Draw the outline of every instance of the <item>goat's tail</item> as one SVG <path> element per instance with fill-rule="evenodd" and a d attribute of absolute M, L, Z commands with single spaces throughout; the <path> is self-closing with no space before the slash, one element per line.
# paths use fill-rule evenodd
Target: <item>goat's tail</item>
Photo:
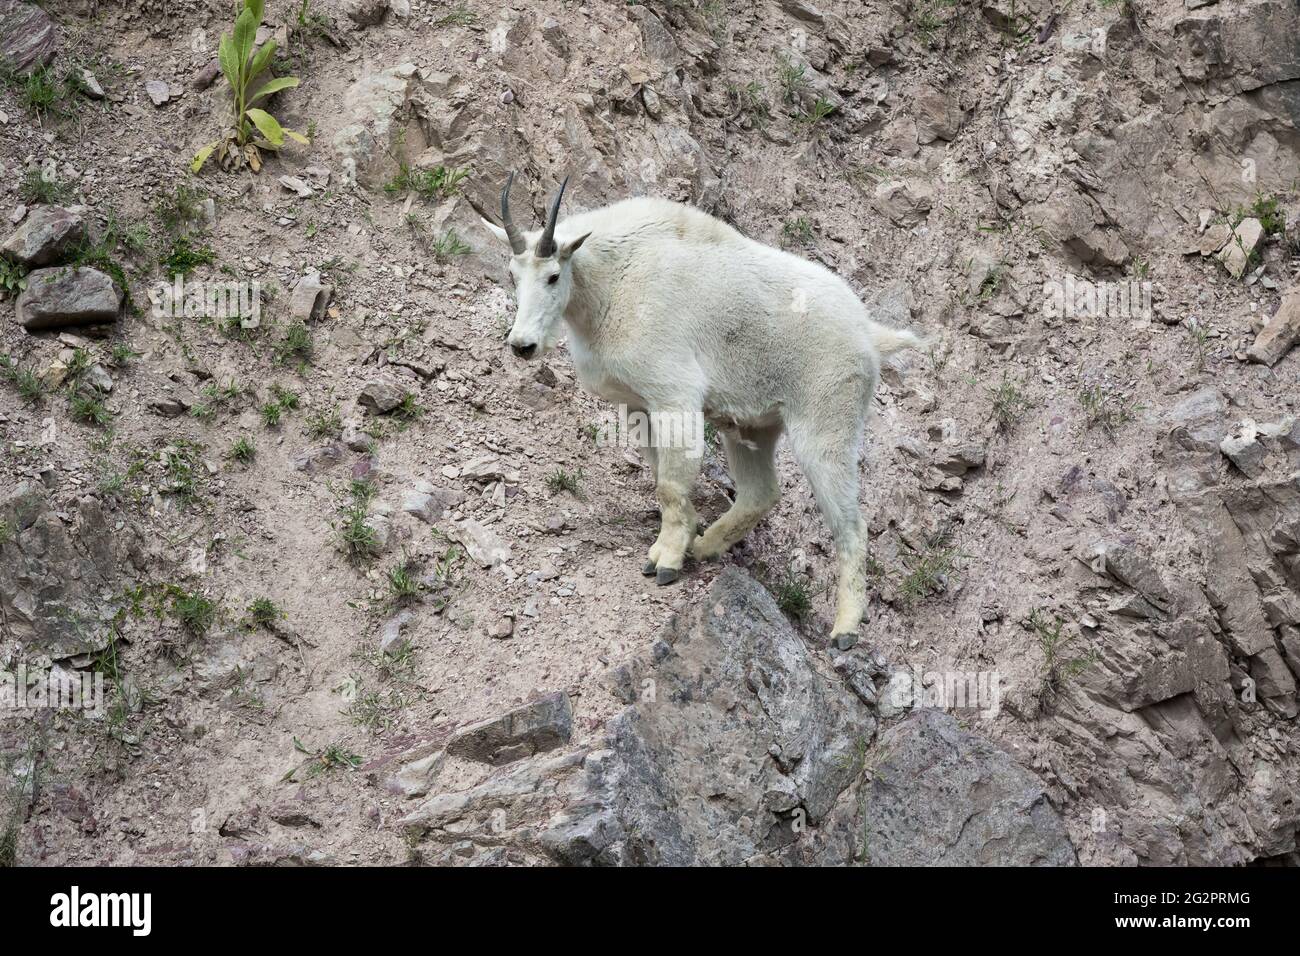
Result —
<path fill-rule="evenodd" d="M 872 322 L 870 326 L 870 338 L 878 353 L 883 357 L 905 349 L 917 347 L 924 344 L 924 340 L 912 332 Z"/>

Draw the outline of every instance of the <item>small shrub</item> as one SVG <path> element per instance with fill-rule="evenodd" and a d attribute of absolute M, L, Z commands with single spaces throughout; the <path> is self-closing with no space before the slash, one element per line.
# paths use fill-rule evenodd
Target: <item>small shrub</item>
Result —
<path fill-rule="evenodd" d="M 31 204 L 61 204 L 72 198 L 72 188 L 52 174 L 48 175 L 41 169 L 30 168 L 25 172 L 19 187 L 20 198 L 25 202 Z"/>
<path fill-rule="evenodd" d="M 330 410 L 314 413 L 308 417 L 306 424 L 308 434 L 312 437 L 317 439 L 336 438 L 342 433 L 342 421 L 337 411 Z"/>
<path fill-rule="evenodd" d="M 13 293 L 21 292 L 26 286 L 26 280 L 27 270 L 21 265 L 0 257 L 0 289 Z"/>
<path fill-rule="evenodd" d="M 577 498 L 582 498 L 581 483 L 585 475 L 581 469 L 571 473 L 561 469 L 557 469 L 546 478 L 546 484 L 551 491 L 556 494 L 566 492 Z"/>
<path fill-rule="evenodd" d="M 159 260 L 166 274 L 170 277 L 190 275 L 196 266 L 213 264 L 216 260 L 215 252 L 209 247 L 203 245 L 195 246 L 188 237 L 182 236 L 175 240 L 170 250 Z"/>
<path fill-rule="evenodd" d="M 348 750 L 341 743 L 335 743 L 314 751 L 305 747 L 298 738 L 294 736 L 293 741 L 296 750 L 300 753 L 307 755 L 309 759 L 286 775 L 284 781 L 293 781 L 299 771 L 304 772 L 305 778 L 310 779 L 322 773 L 337 769 L 355 769 L 363 763 L 363 758 Z"/>
<path fill-rule="evenodd" d="M 908 546 L 908 554 L 903 558 L 909 570 L 899 584 L 899 590 L 906 603 L 913 604 L 946 590 L 952 577 L 957 571 L 956 562 L 962 553 L 951 543 L 952 529 L 946 525 L 926 536 L 920 549 Z"/>
<path fill-rule="evenodd" d="M 462 168 L 448 168 L 440 165 L 431 168 L 414 170 L 406 163 L 400 163 L 397 175 L 383 187 L 386 193 L 393 195 L 414 191 L 424 199 L 442 199 L 455 192 L 460 184 L 469 176 L 469 170 Z"/>
<path fill-rule="evenodd" d="M 817 124 L 834 113 L 836 108 L 829 100 L 819 97 L 814 103 L 812 109 L 797 118 L 802 122 L 810 126 Z"/>
<path fill-rule="evenodd" d="M 1123 425 L 1134 419 L 1139 407 L 1131 399 L 1119 393 L 1111 391 L 1099 385 L 1082 388 L 1079 393 L 1079 401 L 1084 411 L 1087 427 L 1101 426 L 1108 434 L 1113 434 Z"/>
<path fill-rule="evenodd" d="M 178 591 L 172 595 L 171 611 L 174 617 L 194 636 L 201 637 L 205 635 L 215 621 L 216 607 L 212 601 L 200 594 Z"/>
<path fill-rule="evenodd" d="M 796 102 L 801 92 L 807 88 L 808 82 L 806 75 L 806 67 L 802 64 L 796 64 L 787 56 L 783 54 L 778 57 L 778 84 L 782 91 L 782 99 L 789 104 Z"/>
<path fill-rule="evenodd" d="M 1066 655 L 1066 650 L 1078 637 L 1077 633 L 1063 633 L 1064 623 L 1061 619 L 1053 617 L 1049 621 L 1047 613 L 1040 609 L 1034 609 L 1026 622 L 1036 636 L 1044 656 L 1042 679 L 1043 690 L 1054 697 L 1064 685 L 1098 660 L 1096 651 L 1072 657 Z"/>
<path fill-rule="evenodd" d="M 421 587 L 417 574 L 417 569 L 411 558 L 404 556 L 402 560 L 389 569 L 388 575 L 389 597 L 394 604 L 403 605 L 411 603 L 420 593 Z"/>
<path fill-rule="evenodd" d="M 450 230 L 445 234 L 433 242 L 430 248 L 435 257 L 442 259 L 465 255 L 472 251 L 472 247 L 463 241 L 454 230 Z"/>
<path fill-rule="evenodd" d="M 356 565 L 373 559 L 378 549 L 378 533 L 368 522 L 368 507 L 375 494 L 374 486 L 368 481 L 353 481 L 349 487 L 348 500 L 340 509 L 340 520 L 337 531 L 341 548 L 348 560 Z"/>
<path fill-rule="evenodd" d="M 246 619 L 248 624 L 253 627 L 272 628 L 283 615 L 282 611 L 271 599 L 264 597 L 259 597 L 250 602 L 246 610 Z"/>
<path fill-rule="evenodd" d="M 812 593 L 807 581 L 791 573 L 773 587 L 772 593 L 778 607 L 782 612 L 797 620 L 803 620 L 810 613 L 812 605 Z"/>
<path fill-rule="evenodd" d="M 112 415 L 100 400 L 81 393 L 71 395 L 70 402 L 70 411 L 74 420 L 87 424 L 100 427 L 105 427 L 112 423 Z"/>
<path fill-rule="evenodd" d="M 990 415 L 998 432 L 1006 434 L 1011 432 L 1031 403 L 1018 385 L 1010 380 L 1009 376 L 1004 372 L 1003 377 L 998 386 L 989 388 L 992 399 L 992 407 Z"/>
<path fill-rule="evenodd" d="M 411 393 L 406 393 L 400 404 L 393 410 L 392 415 L 397 418 L 407 422 L 413 421 L 421 417 L 425 411 L 419 404 L 415 395 Z"/>
<path fill-rule="evenodd" d="M 249 464 L 255 459 L 256 453 L 256 449 L 254 443 L 246 436 L 241 436 L 233 445 L 229 454 L 231 458 L 245 465 Z"/>
<path fill-rule="evenodd" d="M 313 350 L 313 341 L 311 332 L 303 322 L 294 322 L 287 327 L 284 339 L 276 347 L 276 354 L 279 361 L 287 362 L 293 358 L 304 362 L 310 360 Z"/>

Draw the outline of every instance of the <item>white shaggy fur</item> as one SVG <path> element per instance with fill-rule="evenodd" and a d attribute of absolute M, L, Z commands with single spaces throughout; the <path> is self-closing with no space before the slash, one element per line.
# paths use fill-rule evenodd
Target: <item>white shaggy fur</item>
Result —
<path fill-rule="evenodd" d="M 858 506 L 860 446 L 882 355 L 917 344 L 915 335 L 874 323 L 847 284 L 825 268 L 748 239 L 729 226 L 689 206 L 658 199 L 636 198 L 561 220 L 556 231 L 557 255 L 539 259 L 533 253 L 540 232 L 525 233 L 528 248 L 509 262 L 518 297 L 518 313 L 508 340 L 518 354 L 541 355 L 555 345 L 565 324 L 579 380 L 598 397 L 649 413 L 701 413 L 722 431 L 727 460 L 738 494 L 730 510 L 698 536 L 690 493 L 701 462 L 689 449 L 648 448 L 662 514 L 660 534 L 649 551 L 648 571 L 664 584 L 676 579 L 688 552 L 698 559 L 716 558 L 750 531 L 780 498 L 774 459 L 778 438 L 785 432 L 832 533 L 837 549 L 839 580 L 833 636 L 855 632 L 865 609 L 866 528 Z M 505 231 L 484 220 L 498 238 L 507 242 Z"/>

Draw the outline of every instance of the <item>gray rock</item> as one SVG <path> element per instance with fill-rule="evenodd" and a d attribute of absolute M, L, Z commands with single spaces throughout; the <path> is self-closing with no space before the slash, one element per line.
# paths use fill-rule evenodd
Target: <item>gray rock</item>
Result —
<path fill-rule="evenodd" d="M 926 181 L 914 179 L 910 180 L 890 180 L 881 182 L 875 189 L 872 205 L 877 212 L 885 216 L 895 225 L 901 227 L 915 226 L 926 218 L 931 208 L 935 193 L 934 187 Z"/>
<path fill-rule="evenodd" d="M 1269 320 L 1247 351 L 1248 358 L 1272 367 L 1300 341 L 1300 286 L 1289 290 L 1284 295 L 1278 310 Z"/>
<path fill-rule="evenodd" d="M 1173 605 L 1173 596 L 1154 566 L 1139 549 L 1129 543 L 1112 541 L 1098 544 L 1089 555 L 1093 558 L 1100 556 L 1103 571 L 1134 590 L 1143 598 L 1158 615 L 1168 615 Z"/>
<path fill-rule="evenodd" d="M 927 86 L 918 93 L 914 102 L 917 112 L 916 124 L 919 142 L 923 145 L 939 140 L 950 141 L 955 138 L 966 120 L 966 115 L 959 104 L 957 96 L 945 94 L 934 88 Z"/>
<path fill-rule="evenodd" d="M 500 765 L 554 749 L 569 742 L 572 734 L 572 711 L 568 696 L 562 692 L 554 692 L 499 716 L 462 728 L 452 735 L 446 746 L 447 754 L 494 765 Z"/>
<path fill-rule="evenodd" d="M 465 547 L 471 559 L 484 568 L 491 568 L 511 559 L 512 555 L 510 546 L 493 531 L 473 519 L 466 519 L 455 526 L 450 535 Z"/>
<path fill-rule="evenodd" d="M 1259 219 L 1249 217 L 1244 219 L 1237 225 L 1227 243 L 1218 255 L 1219 259 L 1233 278 L 1240 278 L 1250 265 L 1253 255 L 1264 237 L 1264 231 Z"/>
<path fill-rule="evenodd" d="M 189 83 L 192 89 L 199 91 L 207 89 L 221 74 L 220 61 L 214 58 L 202 67 L 191 76 Z"/>
<path fill-rule="evenodd" d="M 116 322 L 121 307 L 122 295 L 110 277 L 88 266 L 37 269 L 27 277 L 27 286 L 18 299 L 15 310 L 18 320 L 29 332 L 73 326 Z"/>
<path fill-rule="evenodd" d="M 572 781 L 574 771 L 583 766 L 588 751 L 578 750 L 573 752 L 543 756 L 510 764 L 471 789 L 436 794 L 399 821 L 399 825 L 411 832 L 453 829 L 460 836 L 481 834 L 494 843 L 501 843 L 508 835 L 508 829 L 523 819 L 537 817 L 560 798 L 560 787 Z"/>
<path fill-rule="evenodd" d="M 435 794 L 400 822 L 415 833 L 437 835 L 429 843 L 441 863 L 464 865 L 451 847 L 459 839 L 506 849 L 517 861 L 538 864 L 693 865 L 840 864 L 862 860 L 864 828 L 873 835 L 865 849 L 872 863 L 896 863 L 909 851 L 919 863 L 1074 863 L 1074 851 L 1035 777 L 1006 754 L 937 712 L 923 711 L 887 735 L 871 773 L 865 773 L 877 724 L 869 706 L 884 662 L 858 651 L 834 661 L 849 687 L 824 672 L 761 585 L 734 567 L 720 574 L 705 600 L 668 626 L 647 657 L 616 668 L 609 675 L 612 690 L 630 705 L 607 724 L 599 749 L 518 758 L 468 789 Z M 513 757 L 519 711 L 459 732 L 490 760 Z M 530 705 L 527 727 L 549 720 L 566 728 L 567 698 L 559 694 Z M 447 753 L 470 746 L 468 741 L 447 745 Z M 490 726 L 492 746 L 479 745 Z"/>
<path fill-rule="evenodd" d="M 985 459 L 985 449 L 977 444 L 965 444 L 958 446 L 941 448 L 935 455 L 933 462 L 934 466 L 944 473 L 950 475 L 960 476 L 973 469 L 984 467 Z"/>
<path fill-rule="evenodd" d="M 875 681 L 875 676 L 880 676 L 880 672 L 868 661 L 855 654 L 844 654 L 834 658 L 833 665 L 837 673 L 841 674 L 850 690 L 865 704 L 873 709 L 877 706 L 879 694 Z"/>
<path fill-rule="evenodd" d="M 826 19 L 823 11 L 815 5 L 807 0 L 780 0 L 780 5 L 783 10 L 796 19 L 821 26 Z"/>
<path fill-rule="evenodd" d="M 1220 442 L 1220 450 L 1247 478 L 1257 478 L 1263 473 L 1269 452 L 1260 440 L 1260 432 L 1254 421 L 1247 421 L 1240 424 Z"/>
<path fill-rule="evenodd" d="M 151 410 L 164 417 L 178 417 L 184 414 L 193 406 L 188 399 L 176 396 L 163 396 L 152 400 L 147 404 Z"/>
<path fill-rule="evenodd" d="M 418 155 L 427 146 L 421 125 L 413 120 L 412 102 L 425 94 L 425 84 L 419 69 L 412 63 L 405 63 L 387 70 L 365 74 L 345 92 L 342 106 L 343 124 L 333 138 L 333 148 L 346 178 L 354 178 L 365 186 L 381 185 L 389 180 L 398 168 L 393 157 L 400 154 Z"/>
<path fill-rule="evenodd" d="M 951 715 L 922 707 L 883 734 L 877 751 L 883 756 L 873 765 L 863 802 L 866 853 L 871 864 L 885 866 L 1076 866 L 1077 858 L 1060 816 L 1049 802 L 1040 781 L 1005 752 L 983 738 L 962 730 Z"/>
<path fill-rule="evenodd" d="M 84 224 L 81 216 L 72 210 L 57 206 L 37 206 L 31 210 L 27 217 L 15 232 L 8 237 L 0 248 L 0 254 L 30 269 L 51 264 L 57 261 L 69 247 L 78 242 L 84 237 Z"/>
<path fill-rule="evenodd" d="M 738 864 L 748 862 L 846 862 L 852 857 L 851 820 L 856 808 L 839 796 L 860 777 L 863 755 L 876 727 L 873 717 L 849 692 L 820 674 L 804 646 L 760 584 L 734 568 L 720 575 L 703 604 L 666 633 L 646 671 L 618 675 L 636 702 L 608 725 L 607 749 L 587 759 L 585 796 L 552 820 L 542 840 L 549 853 L 562 861 L 634 864 Z"/>
<path fill-rule="evenodd" d="M 21 74 L 28 74 L 51 63 L 58 50 L 58 41 L 55 26 L 51 19 L 39 6 L 18 0 L 0 0 L 0 61 L 6 61 Z"/>
<path fill-rule="evenodd" d="M 390 7 L 390 0 L 343 0 L 343 11 L 350 20 L 359 27 L 373 26 L 382 22 Z"/>
<path fill-rule="evenodd" d="M 404 492 L 401 502 L 401 509 L 422 521 L 431 524 L 449 510 L 459 506 L 465 499 L 464 493 L 455 489 L 434 485 L 420 480 L 413 488 Z"/>
<path fill-rule="evenodd" d="M 82 93 L 90 99 L 101 100 L 105 98 L 105 93 L 95 74 L 85 68 L 80 68 L 78 71 Z"/>
<path fill-rule="evenodd" d="M 86 377 L 86 384 L 98 391 L 106 394 L 111 392 L 114 386 L 112 377 L 102 364 L 96 363 L 87 370 Z"/>
<path fill-rule="evenodd" d="M 42 488 L 24 481 L 0 497 L 0 521 L 10 532 L 0 539 L 0 620 L 5 621 L 6 632 L 31 656 L 43 653 L 56 660 L 103 649 L 117 605 L 108 595 L 120 593 L 127 550 L 134 546 L 135 533 L 129 526 L 115 530 L 106 519 L 101 501 L 88 495 L 76 503 L 75 521 L 52 509 Z"/>
<path fill-rule="evenodd" d="M 314 191 L 310 185 L 300 178 L 287 175 L 283 175 L 279 177 L 278 181 L 282 187 L 294 193 L 300 198 L 309 198 L 314 195 Z"/>
<path fill-rule="evenodd" d="M 381 653 L 390 656 L 395 656 L 406 642 L 402 635 L 402 630 L 413 617 L 410 611 L 402 611 L 387 620 L 381 629 L 380 635 L 379 646 Z"/>
<path fill-rule="evenodd" d="M 386 781 L 385 786 L 390 792 L 408 799 L 427 794 L 441 771 L 446 759 L 445 750 L 436 751 L 406 762 Z"/>
<path fill-rule="evenodd" d="M 312 271 L 304 275 L 295 286 L 290 301 L 290 315 L 295 320 L 303 323 L 318 321 L 323 318 L 333 292 L 333 286 L 322 282 L 319 272 Z"/>
<path fill-rule="evenodd" d="M 1216 387 L 1206 387 L 1190 394 L 1167 411 L 1164 416 L 1165 423 L 1181 446 L 1191 451 L 1213 451 L 1218 449 L 1221 441 L 1227 430 L 1225 420 L 1228 411 L 1227 404 Z"/>
<path fill-rule="evenodd" d="M 1287 666 L 1281 654 L 1273 647 L 1268 647 L 1249 659 L 1250 676 L 1256 681 L 1257 695 L 1271 711 L 1288 720 L 1300 714 L 1300 703 L 1297 699 L 1297 686 L 1294 676 Z"/>
<path fill-rule="evenodd" d="M 145 91 L 151 101 L 155 107 L 160 107 L 167 103 L 171 97 L 171 88 L 167 82 L 159 80 L 150 80 L 145 83 Z"/>
<path fill-rule="evenodd" d="M 331 442 L 327 444 L 307 449 L 295 456 L 292 462 L 293 469 L 312 474 L 329 469 L 342 462 L 344 455 L 344 447 L 341 442 Z"/>
<path fill-rule="evenodd" d="M 374 414 L 385 414 L 394 410 L 401 404 L 405 396 L 405 391 L 396 385 L 388 382 L 372 381 L 364 386 L 357 400 L 359 405 Z"/>

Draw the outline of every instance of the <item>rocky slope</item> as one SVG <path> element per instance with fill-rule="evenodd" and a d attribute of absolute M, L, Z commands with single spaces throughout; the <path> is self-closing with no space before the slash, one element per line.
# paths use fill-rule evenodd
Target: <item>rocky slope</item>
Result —
<path fill-rule="evenodd" d="M 0 372 L 0 667 L 36 687 L 102 674 L 107 706 L 97 715 L 45 708 L 0 716 L 5 785 L 2 852 L 21 863 L 545 862 L 1227 864 L 1297 861 L 1300 638 L 1300 295 L 1295 290 L 1300 236 L 1300 19 L 1284 0 L 1048 4 L 989 0 L 450 3 L 416 0 L 271 1 L 257 42 L 277 41 L 274 72 L 302 79 L 268 101 L 276 118 L 312 141 L 262 156 L 262 169 L 187 171 L 190 158 L 230 121 L 215 49 L 232 22 L 226 1 L 0 3 L 0 211 Z M 929 348 L 886 372 L 872 420 L 861 503 L 872 527 L 872 608 L 856 648 L 828 649 L 833 554 L 807 484 L 782 449 L 783 503 L 727 560 L 659 589 L 638 574 L 657 522 L 648 470 L 636 453 L 592 441 L 605 410 L 581 391 L 562 352 L 546 366 L 517 364 L 502 343 L 511 310 L 501 252 L 476 221 L 513 169 L 521 221 L 567 173 L 574 210 L 641 193 L 693 202 L 757 238 L 827 264 L 859 288 L 883 320 L 925 332 Z M 210 285 L 259 283 L 259 307 L 216 316 L 165 308 L 172 270 Z M 695 497 L 706 521 L 725 509 L 731 489 L 720 451 L 711 451 Z"/>

